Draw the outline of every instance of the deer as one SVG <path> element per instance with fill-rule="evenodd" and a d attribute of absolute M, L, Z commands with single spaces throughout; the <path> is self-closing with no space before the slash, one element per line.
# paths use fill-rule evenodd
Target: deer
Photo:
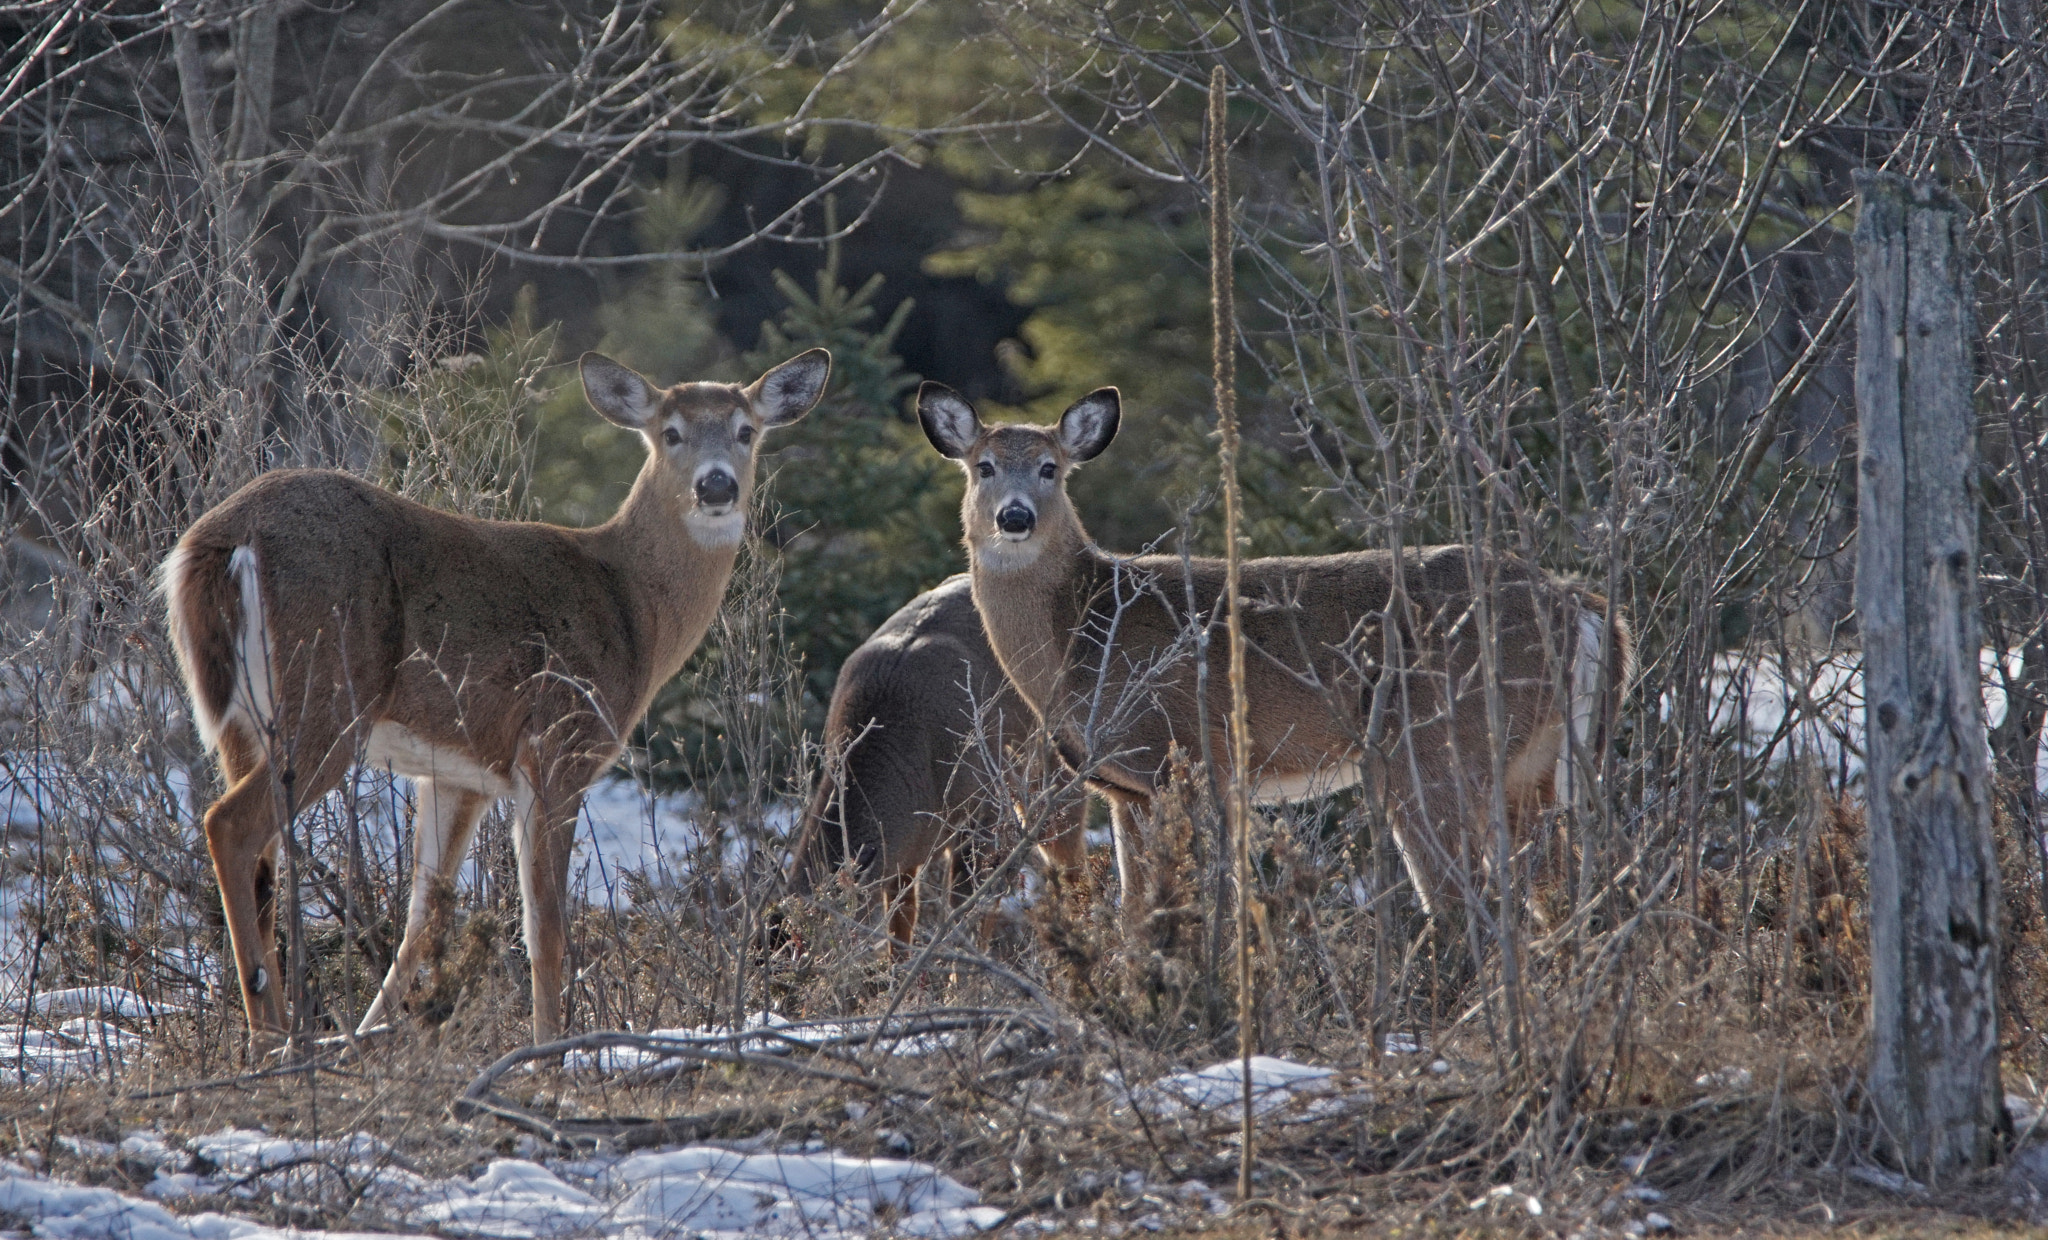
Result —
<path fill-rule="evenodd" d="M 1634 645 L 1626 619 L 1599 594 L 1511 557 L 1460 544 L 1381 550 L 1251 559 L 1241 563 L 1240 590 L 1249 722 L 1246 764 L 1254 804 L 1307 800 L 1371 780 L 1424 913 L 1438 915 L 1483 848 L 1496 794 L 1512 831 L 1522 832 L 1560 795 L 1583 796 L 1586 766 L 1634 673 Z M 1223 657 L 1204 670 L 1224 601 L 1223 560 L 1105 553 L 1086 533 L 1066 489 L 1073 471 L 1106 450 L 1120 425 L 1121 396 L 1110 386 L 1076 400 L 1053 427 L 983 423 L 971 404 L 943 384 L 925 382 L 916 401 L 929 443 L 967 473 L 961 515 L 973 599 L 991 647 L 1014 690 L 1040 718 L 1062 760 L 1109 800 L 1126 920 L 1144 921 L 1144 827 L 1173 753 L 1228 755 L 1229 686 Z M 1483 664 L 1492 638 L 1492 687 Z"/>
<path fill-rule="evenodd" d="M 408 776 L 416 790 L 414 866 L 405 930 L 389 970 L 356 1030 L 367 1035 L 403 1002 L 429 946 L 427 931 L 487 807 L 509 796 L 532 988 L 532 1035 L 537 1045 L 560 1037 L 569 868 L 584 791 L 616 761 L 655 693 L 693 654 L 719 609 L 742 541 L 761 437 L 804 416 L 821 398 L 831 371 L 830 354 L 814 348 L 770 369 L 749 385 L 690 381 L 662 390 L 626 366 L 593 352 L 579 359 L 584 395 L 599 416 L 644 438 L 648 455 L 626 499 L 610 520 L 590 528 L 476 518 L 432 509 L 340 471 L 287 468 L 262 474 L 205 514 L 181 538 L 159 571 L 170 636 L 201 740 L 217 760 L 226 789 L 204 814 L 203 831 L 221 896 L 253 1052 L 275 1048 L 288 1034 L 275 937 L 279 842 L 297 811 L 335 789 L 356 765 Z"/>
<path fill-rule="evenodd" d="M 834 686 L 824 734 L 827 767 L 801 820 L 790 864 L 790 893 L 802 897 L 850 862 L 856 879 L 878 889 L 893 949 L 911 943 L 919 917 L 918 878 L 935 857 L 943 857 L 950 893 L 960 896 L 978 842 L 1003 837 L 1000 820 L 1011 812 L 1011 794 L 973 751 L 984 739 L 995 757 L 1020 759 L 1031 771 L 1037 718 L 1011 688 L 985 636 L 966 574 L 957 575 L 911 600 L 884 622 L 843 664 Z M 1082 875 L 1084 797 L 1055 798 L 1038 846 L 1070 890 Z"/>

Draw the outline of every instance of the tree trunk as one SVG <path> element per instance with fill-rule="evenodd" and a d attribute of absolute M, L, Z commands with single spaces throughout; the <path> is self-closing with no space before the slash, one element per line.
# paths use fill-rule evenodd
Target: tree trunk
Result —
<path fill-rule="evenodd" d="M 1859 307 L 1856 383 L 1860 438 L 1859 522 L 1856 594 L 1866 665 L 1872 986 L 1871 1090 L 1888 1146 L 1903 1169 L 1930 1182 L 1989 1161 L 2003 1120 L 1995 1004 L 1999 891 L 1991 831 L 1991 801 L 1978 660 L 1976 484 L 1971 364 L 1973 313 L 1959 240 L 1960 206 L 1941 190 L 1885 173 L 1858 176 L 1860 210 L 1855 235 Z"/>

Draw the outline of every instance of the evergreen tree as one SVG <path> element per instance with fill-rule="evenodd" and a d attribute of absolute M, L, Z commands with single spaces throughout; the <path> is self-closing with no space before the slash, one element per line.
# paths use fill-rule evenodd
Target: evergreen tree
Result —
<path fill-rule="evenodd" d="M 809 691 L 823 708 L 841 663 L 888 615 L 910 598 L 965 566 L 957 545 L 960 484 L 955 468 L 930 450 L 907 403 L 919 377 L 906 371 L 893 346 L 912 304 L 905 298 L 878 324 L 884 279 L 876 274 L 855 291 L 842 284 L 839 249 L 831 244 L 810 290 L 782 271 L 775 282 L 787 304 L 778 318 L 763 325 L 758 349 L 745 356 L 743 369 L 755 373 L 809 347 L 823 346 L 833 354 L 833 379 L 823 403 L 803 422 L 772 441 L 763 534 L 783 555 L 781 595 L 791 642 L 804 660 Z"/>
<path fill-rule="evenodd" d="M 958 471 L 930 450 L 907 405 L 919 377 L 906 371 L 893 346 L 911 305 L 906 299 L 879 321 L 880 275 L 851 290 L 842 283 L 839 249 L 833 245 L 809 288 L 783 271 L 774 276 L 786 304 L 776 319 L 763 323 L 758 348 L 740 358 L 735 373 L 753 376 L 812 346 L 830 349 L 835 367 L 826 396 L 808 418 L 768 439 L 762 464 L 759 544 L 750 545 L 727 604 L 727 622 L 717 626 L 684 675 L 660 692 L 642 732 L 655 778 L 698 788 L 715 804 L 737 803 L 790 776 L 788 769 L 749 770 L 749 754 L 794 752 L 797 729 L 818 730 L 840 665 L 902 603 L 965 566 L 957 546 Z M 737 597 L 747 580 L 772 584 L 779 577 L 779 616 L 750 615 Z M 759 697 L 782 693 L 784 656 L 800 661 L 802 709 L 793 713 Z M 776 733 L 770 745 L 734 744 L 734 737 L 748 726 Z M 759 692 L 735 695 L 734 686 L 742 682 L 762 686 Z M 773 564 L 749 563 L 753 556 L 773 557 Z"/>

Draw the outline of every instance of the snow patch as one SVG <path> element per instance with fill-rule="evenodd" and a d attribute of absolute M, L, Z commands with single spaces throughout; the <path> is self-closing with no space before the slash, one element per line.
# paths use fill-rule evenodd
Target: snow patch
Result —
<path fill-rule="evenodd" d="M 53 1029 L 26 1023 L 0 1024 L 0 1078 L 12 1083 L 37 1083 L 60 1079 L 95 1075 L 116 1070 L 144 1050 L 144 1038 L 108 1022 L 82 1017 L 64 1021 Z"/>
<path fill-rule="evenodd" d="M 1417 1033 L 1405 1031 L 1391 1031 L 1385 1035 L 1382 1046 L 1383 1053 L 1389 1055 L 1413 1055 L 1423 1053 L 1426 1048 L 1425 1043 Z"/>
<path fill-rule="evenodd" d="M 229 1129 L 191 1141 L 192 1151 L 222 1170 L 238 1177 L 310 1163 L 320 1163 L 353 1170 L 391 1159 L 392 1152 L 387 1145 L 361 1132 L 348 1137 L 322 1140 L 296 1140 L 271 1136 L 258 1130 Z"/>
<path fill-rule="evenodd" d="M 921 1229 L 915 1235 L 955 1234 L 956 1223 L 993 1227 L 1002 1212 L 990 1211 L 979 1225 L 965 1215 L 935 1213 L 965 1210 L 979 1202 L 977 1193 L 924 1164 L 893 1159 L 852 1159 L 829 1153 L 744 1153 L 702 1145 L 659 1154 L 636 1155 L 621 1162 L 604 1178 L 622 1198 L 618 1212 L 655 1230 L 739 1231 L 810 1235 L 819 1232 L 865 1232 L 892 1220 Z"/>
<path fill-rule="evenodd" d="M 1797 754 L 1811 755 L 1824 771 L 1843 777 L 1850 788 L 1861 787 L 1865 750 L 1862 654 L 1856 650 L 1823 656 L 1795 653 L 1790 660 L 1752 651 L 1732 651 L 1715 656 L 1707 682 L 1709 725 L 1717 732 L 1730 735 L 1746 759 L 1765 757 L 1771 766 L 1787 764 Z M 2004 719 L 2008 707 L 2004 684 L 2022 670 L 2021 652 L 1980 651 L 1981 688 L 1987 728 L 1995 729 Z M 2048 793 L 2048 737 L 2044 737 L 2036 762 L 2036 787 Z M 1668 719 L 1676 703 L 1668 692 L 1659 706 Z"/>
<path fill-rule="evenodd" d="M 180 1217 L 156 1203 L 120 1194 L 112 1189 L 71 1185 L 38 1177 L 13 1164 L 0 1163 L 0 1215 L 30 1220 L 38 1240 L 296 1240 L 350 1240 L 383 1233 L 334 1233 L 288 1232 L 246 1220 L 212 1212 Z"/>
<path fill-rule="evenodd" d="M 324 1141 L 293 1140 L 232 1128 L 191 1142 L 189 1157 L 173 1151 L 157 1133 L 132 1133 L 118 1150 L 160 1168 L 147 1193 L 164 1201 L 196 1196 L 239 1197 L 279 1194 L 304 1200 L 315 1194 L 310 1173 L 339 1174 L 409 1235 L 427 1229 L 444 1236 L 505 1240 L 691 1234 L 703 1237 L 802 1237 L 806 1240 L 847 1240 L 881 1232 L 944 1240 L 994 1228 L 1006 1214 L 980 1203 L 978 1193 L 925 1164 L 903 1160 L 858 1158 L 822 1151 L 752 1152 L 703 1145 L 639 1154 L 608 1164 L 564 1159 L 553 1168 L 525 1159 L 495 1159 L 474 1179 L 429 1180 L 395 1165 L 390 1147 L 364 1134 Z M 17 1164 L 0 1162 L 0 1214 L 29 1219 L 37 1236 L 54 1240 L 351 1240 L 369 1233 L 285 1231 L 221 1213 L 177 1215 L 153 1201 L 44 1178 Z M 85 1152 L 111 1156 L 115 1146 Z"/>
<path fill-rule="evenodd" d="M 1253 1056 L 1250 1062 L 1254 1114 L 1267 1115 L 1287 1107 L 1294 1119 L 1318 1118 L 1343 1112 L 1372 1099 L 1368 1092 L 1341 1090 L 1335 1070 L 1268 1056 Z M 1233 1058 L 1193 1072 L 1174 1073 L 1132 1092 L 1132 1102 L 1154 1116 L 1165 1118 L 1191 1114 L 1229 1112 L 1241 1107 L 1244 1094 L 1244 1064 Z M 1112 1075 L 1111 1084 L 1121 1085 Z"/>
<path fill-rule="evenodd" d="M 601 1229 L 611 1208 L 593 1195 L 569 1185 L 549 1170 L 527 1160 L 502 1159 L 493 1161 L 482 1175 L 464 1190 L 450 1192 L 418 1210 L 414 1218 L 444 1234 L 512 1240 L 537 1240 L 541 1237 Z"/>
<path fill-rule="evenodd" d="M 41 1016 L 93 1016 L 138 1019 L 179 1012 L 185 1009 L 152 1002 L 134 991 L 117 985 L 72 988 L 44 991 L 34 994 L 27 1003 L 14 1006 L 8 1010 L 19 1011 L 25 1006 L 30 1014 Z"/>

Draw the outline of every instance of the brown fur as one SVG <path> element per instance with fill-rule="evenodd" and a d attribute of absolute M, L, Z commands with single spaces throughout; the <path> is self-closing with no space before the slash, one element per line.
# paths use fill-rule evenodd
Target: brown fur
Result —
<path fill-rule="evenodd" d="M 1483 854 L 1497 761 L 1510 825 L 1523 823 L 1557 798 L 1553 774 L 1566 731 L 1558 690 L 1569 685 L 1581 613 L 1602 616 L 1608 693 L 1596 717 L 1609 715 L 1633 668 L 1628 630 L 1602 597 L 1516 560 L 1457 545 L 1406 551 L 1399 565 L 1384 551 L 1249 560 L 1241 569 L 1252 778 L 1270 800 L 1297 799 L 1346 764 L 1362 764 L 1375 694 L 1388 712 L 1381 746 L 1392 827 L 1426 907 L 1463 892 Z M 961 460 L 969 479 L 962 512 L 974 597 L 992 646 L 1020 695 L 1041 715 L 1068 759 L 1112 799 L 1127 902 L 1142 888 L 1143 834 L 1133 813 L 1148 811 L 1173 746 L 1201 754 L 1194 632 L 1212 632 L 1206 713 L 1209 751 L 1224 760 L 1229 693 L 1221 601 L 1225 567 L 1221 560 L 1107 555 L 1088 539 L 1065 491 L 1069 472 L 1108 444 L 1119 414 L 1113 388 L 1077 401 L 1057 430 L 1022 425 L 984 426 L 956 396 L 927 383 L 919 408 L 935 447 Z M 1477 635 L 1488 628 L 1497 634 L 1500 721 L 1489 722 Z M 1003 533 L 997 513 L 1014 506 L 1036 516 L 1027 534 Z"/>
<path fill-rule="evenodd" d="M 203 731 L 217 742 L 228 790 L 205 815 L 205 832 L 222 894 L 253 1039 L 266 1042 L 285 1031 L 269 887 L 281 829 L 295 811 L 331 791 L 364 754 L 415 778 L 419 793 L 414 894 L 405 940 L 364 1026 L 401 1001 L 426 948 L 429 892 L 459 865 L 480 814 L 499 795 L 520 797 L 519 847 L 537 1041 L 558 1036 L 567 875 L 583 790 L 612 763 L 658 687 L 680 670 L 713 620 L 731 572 L 758 445 L 741 442 L 803 414 L 822 392 L 830 361 L 816 350 L 771 371 L 753 385 L 682 384 L 663 393 L 608 359 L 585 356 L 585 390 L 607 418 L 642 432 L 650 453 L 625 504 L 611 520 L 589 530 L 477 519 L 433 510 L 339 472 L 294 469 L 264 474 L 200 519 L 181 540 L 163 572 L 173 637 Z M 252 555 L 263 615 L 245 615 L 232 562 L 239 548 Z M 697 476 L 717 461 L 738 487 L 734 505 L 705 505 Z M 242 658 L 252 626 L 268 628 L 269 652 Z M 270 699 L 267 717 L 249 705 L 254 689 Z"/>
<path fill-rule="evenodd" d="M 913 599 L 881 625 L 848 659 L 837 678 L 826 726 L 827 770 L 811 800 L 793 850 L 792 891 L 803 895 L 850 860 L 862 883 L 880 883 L 894 939 L 907 943 L 917 924 L 919 872 L 943 849 L 961 863 L 977 841 L 1000 837 L 1011 793 L 988 778 L 971 752 L 978 727 L 996 752 L 1025 750 L 1037 729 L 1035 716 L 1010 687 L 988 643 L 964 573 Z M 1079 872 L 1081 848 L 1081 805 L 1063 806 L 1048 826 L 1044 845 L 1070 882 Z"/>

